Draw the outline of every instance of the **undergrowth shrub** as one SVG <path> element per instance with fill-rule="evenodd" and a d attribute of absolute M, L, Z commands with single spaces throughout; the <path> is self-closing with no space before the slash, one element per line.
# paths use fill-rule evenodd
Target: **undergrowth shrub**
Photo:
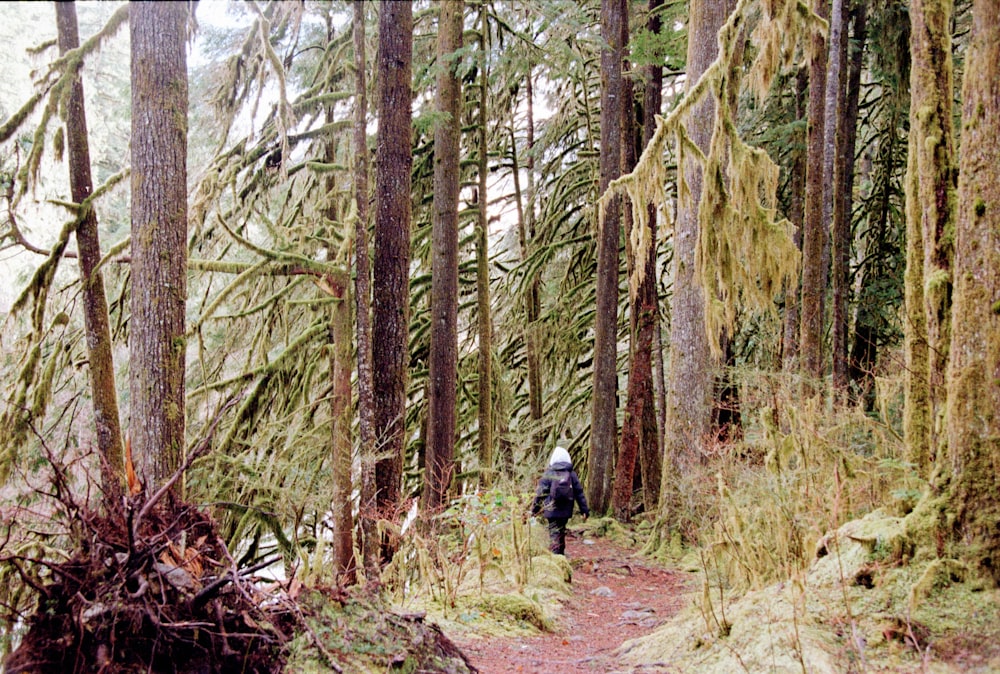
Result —
<path fill-rule="evenodd" d="M 740 374 L 744 436 L 737 442 L 711 444 L 701 459 L 679 467 L 674 521 L 668 524 L 680 530 L 684 539 L 699 548 L 697 565 L 705 571 L 708 583 L 738 592 L 796 576 L 814 559 L 817 542 L 826 532 L 879 508 L 901 516 L 911 509 L 923 486 L 912 466 L 905 462 L 902 440 L 886 416 L 895 402 L 880 398 L 877 415 L 867 414 L 858 407 L 841 407 L 797 397 L 797 382 L 758 372 Z M 894 386 L 880 386 L 879 393 L 893 392 Z"/>
<path fill-rule="evenodd" d="M 538 543 L 532 541 L 532 529 L 528 513 L 531 495 L 513 493 L 500 487 L 490 490 L 463 495 L 444 511 L 430 518 L 418 519 L 401 531 L 401 545 L 381 576 L 396 603 L 402 605 L 428 598 L 441 607 L 445 614 L 456 607 L 460 594 L 477 593 L 482 596 L 501 588 L 522 592 L 529 581 L 532 555 L 541 551 Z"/>

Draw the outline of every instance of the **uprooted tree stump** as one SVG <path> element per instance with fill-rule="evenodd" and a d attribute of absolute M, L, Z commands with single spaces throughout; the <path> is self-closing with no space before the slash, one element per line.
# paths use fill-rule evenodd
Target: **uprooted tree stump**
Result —
<path fill-rule="evenodd" d="M 8 674 L 27 673 L 137 672 L 188 673 L 229 672 L 265 673 L 281 671 L 284 660 L 283 647 L 293 627 L 289 612 L 263 611 L 259 594 L 246 575 L 254 570 L 238 571 L 210 519 L 190 505 L 179 503 L 168 496 L 145 508 L 132 507 L 106 516 L 83 513 L 77 548 L 67 562 L 48 564 L 51 580 L 45 585 L 25 574 L 23 578 L 38 594 L 37 610 L 26 620 L 27 631 L 20 645 L 3 663 Z"/>
<path fill-rule="evenodd" d="M 124 511 L 100 516 L 73 504 L 73 550 L 67 562 L 55 563 L 36 558 L 7 558 L 37 595 L 37 607 L 25 620 L 26 632 L 18 648 L 3 662 L 7 674 L 63 674 L 145 672 L 156 674 L 266 674 L 290 670 L 341 672 L 402 670 L 468 674 L 476 672 L 463 653 L 435 626 L 424 622 L 421 615 L 393 614 L 375 587 L 346 589 L 338 587 L 306 588 L 295 578 L 286 583 L 260 583 L 252 574 L 278 559 L 270 559 L 240 571 L 208 516 L 190 505 L 175 501 L 165 489 L 144 503 L 131 503 Z M 27 568 L 46 568 L 45 582 Z"/>

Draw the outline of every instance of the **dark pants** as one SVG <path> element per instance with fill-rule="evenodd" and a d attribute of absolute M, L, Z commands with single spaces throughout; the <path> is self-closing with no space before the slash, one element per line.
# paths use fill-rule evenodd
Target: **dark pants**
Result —
<path fill-rule="evenodd" d="M 569 518 L 547 518 L 550 543 L 550 549 L 552 553 L 563 555 L 565 551 L 566 528 Z"/>

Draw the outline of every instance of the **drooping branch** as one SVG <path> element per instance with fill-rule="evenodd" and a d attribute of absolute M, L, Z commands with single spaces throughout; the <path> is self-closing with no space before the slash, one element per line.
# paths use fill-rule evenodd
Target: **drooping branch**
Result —
<path fill-rule="evenodd" d="M 729 103 L 727 92 L 735 90 L 746 76 L 732 63 L 749 13 L 754 9 L 754 0 L 740 0 L 718 34 L 719 52 L 715 59 L 667 117 L 658 116 L 656 129 L 632 172 L 613 181 L 598 203 L 601 218 L 613 195 L 626 193 L 631 202 L 637 232 L 632 241 L 637 258 L 642 258 L 651 242 L 642 234 L 649 216 L 645 204 L 656 203 L 671 225 L 666 193 L 668 140 L 674 140 L 677 157 L 677 193 L 680 198 L 690 198 L 683 169 L 685 156 L 699 161 L 706 179 L 699 208 L 699 237 L 696 265 L 706 300 L 705 322 L 712 349 L 718 356 L 720 332 L 735 321 L 735 302 L 738 298 L 758 310 L 773 311 L 772 297 L 782 286 L 783 279 L 797 270 L 799 254 L 791 240 L 789 222 L 776 219 L 777 166 L 763 150 L 746 145 L 736 129 L 735 111 Z M 760 91 L 769 85 L 775 71 L 789 60 L 799 38 L 826 29 L 826 22 L 808 10 L 801 0 L 788 0 L 765 7 L 774 11 L 758 24 L 755 39 L 763 46 L 750 70 L 753 88 Z M 707 95 L 716 100 L 713 136 L 707 156 L 688 137 L 684 122 L 690 110 Z M 644 275 L 644 266 L 637 265 L 629 285 L 634 293 Z"/>

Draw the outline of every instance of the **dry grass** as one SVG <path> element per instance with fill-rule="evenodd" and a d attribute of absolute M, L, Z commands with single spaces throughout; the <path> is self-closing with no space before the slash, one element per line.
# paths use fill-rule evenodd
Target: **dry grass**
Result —
<path fill-rule="evenodd" d="M 797 400 L 797 382 L 774 375 L 742 374 L 744 437 L 736 442 L 712 444 L 700 459 L 680 467 L 674 520 L 670 523 L 698 552 L 689 562 L 703 568 L 713 583 L 734 591 L 752 590 L 799 573 L 813 560 L 818 543 L 825 533 L 878 509 L 900 516 L 911 509 L 923 486 L 910 465 L 905 464 L 902 441 L 892 425 L 855 407 L 838 408 L 815 399 Z M 890 414 L 900 400 L 882 399 L 879 408 Z"/>

